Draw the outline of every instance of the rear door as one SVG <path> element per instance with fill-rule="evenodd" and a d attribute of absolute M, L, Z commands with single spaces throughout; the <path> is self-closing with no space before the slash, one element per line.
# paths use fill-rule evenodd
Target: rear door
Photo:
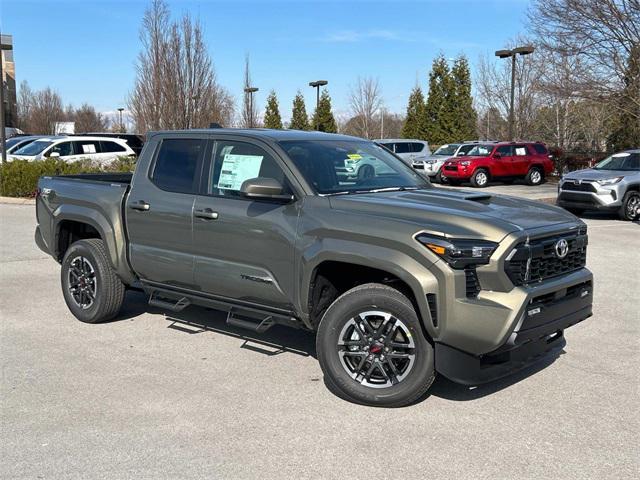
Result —
<path fill-rule="evenodd" d="M 199 187 L 203 160 L 208 143 L 206 136 L 188 136 L 165 137 L 160 140 L 155 140 L 149 151 L 154 157 L 147 165 L 147 171 L 136 171 L 126 206 L 126 217 L 129 240 L 130 262 L 135 272 L 144 280 L 176 287 L 192 289 L 194 285 L 193 276 L 193 266 L 192 215 L 196 192 Z"/>
<path fill-rule="evenodd" d="M 531 162 L 531 155 L 526 145 L 523 144 L 519 145 L 515 145 L 513 149 L 512 164 L 512 175 L 519 176 L 524 176 L 527 174 L 529 166 Z"/>
<path fill-rule="evenodd" d="M 198 289 L 207 294 L 246 302 L 289 310 L 291 306 L 296 282 L 294 275 L 294 248 L 300 200 L 283 203 L 279 201 L 247 199 L 240 194 L 240 186 L 244 180 L 257 177 L 273 178 L 284 184 L 286 192 L 293 194 L 293 178 L 277 153 L 267 145 L 250 139 L 229 137 L 216 140 L 211 155 L 206 163 L 205 182 L 202 195 L 197 196 L 194 207 L 193 231 L 195 262 L 195 282 Z"/>
<path fill-rule="evenodd" d="M 511 145 L 501 145 L 495 149 L 493 161 L 491 167 L 491 174 L 495 177 L 505 177 L 513 175 L 512 162 L 512 156 L 513 150 Z M 496 158 L 495 154 L 499 154 L 500 158 Z"/>

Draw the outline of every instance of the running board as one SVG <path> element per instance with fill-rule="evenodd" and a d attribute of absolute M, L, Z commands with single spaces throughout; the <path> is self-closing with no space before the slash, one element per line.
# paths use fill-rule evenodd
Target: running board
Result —
<path fill-rule="evenodd" d="M 261 321 L 258 319 L 255 321 L 248 320 L 244 318 L 235 317 L 233 309 L 228 312 L 226 323 L 228 325 L 253 331 L 257 333 L 263 333 L 276 324 L 276 321 L 272 315 L 267 316 L 263 319 Z"/>
<path fill-rule="evenodd" d="M 158 292 L 153 292 L 149 299 L 148 304 L 155 307 L 168 310 L 174 312 L 179 312 L 183 310 L 192 303 L 185 296 L 178 299 L 159 298 Z"/>

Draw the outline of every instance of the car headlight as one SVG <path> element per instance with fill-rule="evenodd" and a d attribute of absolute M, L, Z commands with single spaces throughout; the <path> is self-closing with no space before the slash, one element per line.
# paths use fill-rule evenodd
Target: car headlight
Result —
<path fill-rule="evenodd" d="M 619 182 L 625 177 L 621 176 L 618 177 L 606 179 L 596 180 L 597 183 L 602 186 L 615 184 Z"/>
<path fill-rule="evenodd" d="M 462 166 L 468 166 L 472 163 L 469 161 L 461 161 L 458 163 Z"/>
<path fill-rule="evenodd" d="M 437 255 L 442 258 L 454 269 L 462 269 L 469 265 L 488 264 L 491 256 L 498 246 L 498 244 L 493 242 L 483 240 L 463 239 L 451 239 L 424 234 L 418 234 L 415 239 L 428 248 Z"/>

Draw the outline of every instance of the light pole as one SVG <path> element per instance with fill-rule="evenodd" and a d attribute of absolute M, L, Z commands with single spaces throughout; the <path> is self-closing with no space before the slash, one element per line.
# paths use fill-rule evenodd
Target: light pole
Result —
<path fill-rule="evenodd" d="M 122 107 L 117 108 L 117 109 L 119 113 L 119 117 L 120 131 L 122 133 L 124 133 L 124 129 L 122 117 L 122 113 L 124 109 L 123 107 Z"/>
<path fill-rule="evenodd" d="M 259 91 L 259 88 L 255 87 L 248 87 L 244 89 L 244 92 L 249 94 L 249 128 L 253 128 L 253 93 Z"/>
<path fill-rule="evenodd" d="M 4 43 L 2 40 L 3 35 L 0 35 L 0 147 L 2 151 L 1 156 L 2 163 L 6 163 L 6 143 L 5 120 L 5 97 L 4 99 L 5 86 L 3 66 L 3 57 L 4 59 L 3 51 L 7 50 L 12 50 L 13 47 L 11 43 Z"/>
<path fill-rule="evenodd" d="M 508 50 L 499 50 L 495 52 L 495 55 L 500 58 L 507 58 L 511 57 L 511 86 L 510 97 L 509 120 L 509 137 L 512 142 L 514 139 L 514 103 L 516 59 L 516 55 L 525 55 L 533 53 L 535 47 L 531 46 L 523 46 Z"/>
<path fill-rule="evenodd" d="M 320 95 L 319 91 L 321 86 L 326 86 L 329 82 L 325 80 L 318 80 L 316 81 L 309 82 L 309 86 L 313 87 L 311 88 L 316 88 L 317 92 L 315 93 L 317 94 L 316 111 L 317 112 L 319 105 L 319 101 Z M 319 125 L 315 125 L 317 131 L 319 129 Z"/>

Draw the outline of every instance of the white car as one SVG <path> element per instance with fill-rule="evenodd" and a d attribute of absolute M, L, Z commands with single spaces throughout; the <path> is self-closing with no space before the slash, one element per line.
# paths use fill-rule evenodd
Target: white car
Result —
<path fill-rule="evenodd" d="M 422 161 L 429 157 L 431 153 L 428 142 L 420 140 L 408 139 L 378 139 L 373 141 L 383 146 L 394 153 L 409 165 L 411 166 L 415 161 Z"/>
<path fill-rule="evenodd" d="M 75 136 L 53 136 L 42 138 L 34 141 L 25 146 L 18 149 L 8 156 L 8 160 L 20 160 L 37 161 L 49 158 L 59 158 L 66 162 L 72 162 L 80 160 L 91 160 L 101 164 L 106 164 L 122 156 L 131 156 L 135 155 L 133 150 L 127 145 L 126 141 L 116 138 Z"/>

